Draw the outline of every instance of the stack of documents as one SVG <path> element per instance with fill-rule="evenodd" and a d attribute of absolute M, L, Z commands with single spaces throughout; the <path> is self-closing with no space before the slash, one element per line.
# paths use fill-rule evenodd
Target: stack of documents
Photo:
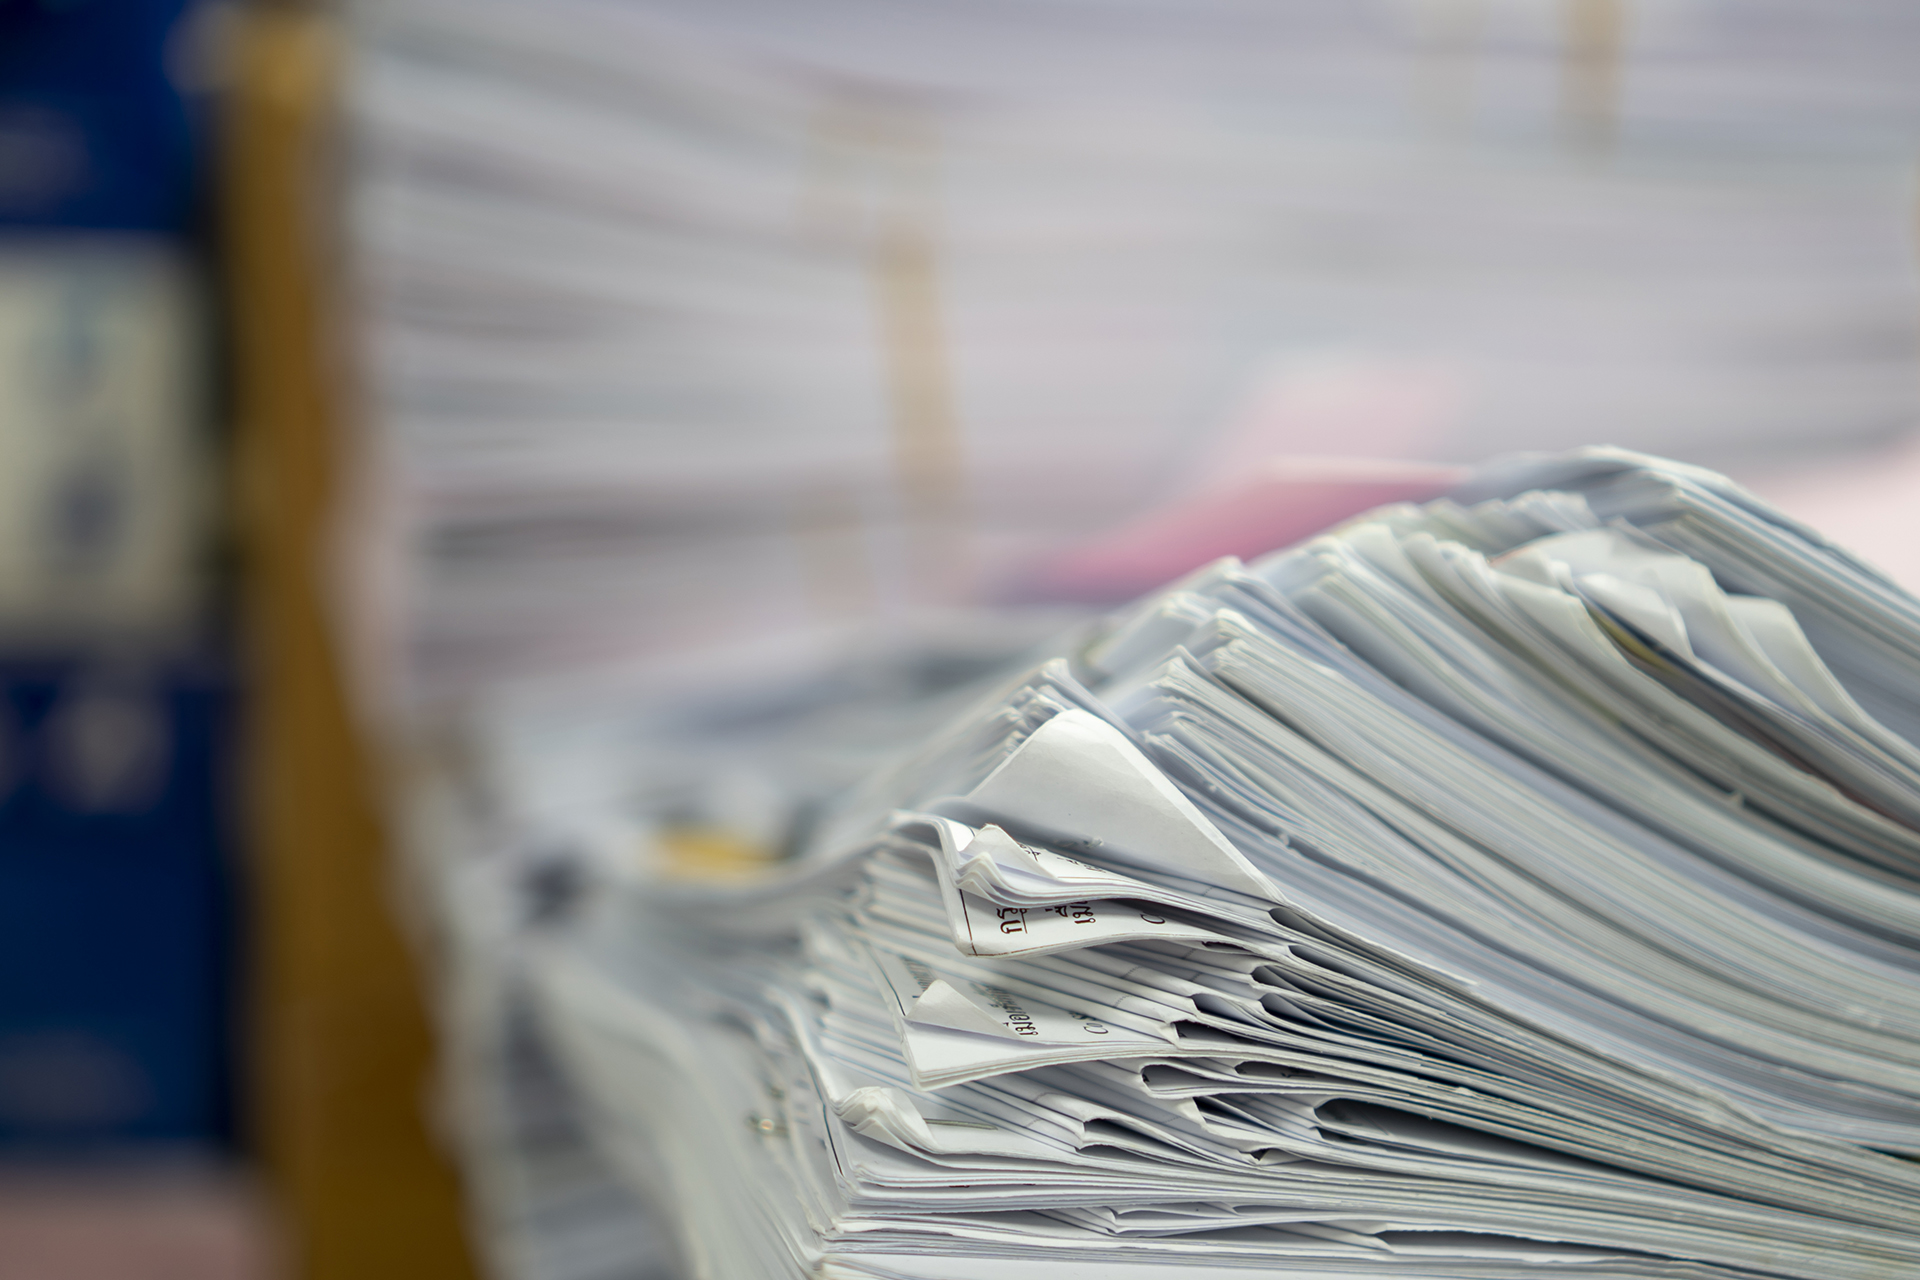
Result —
<path fill-rule="evenodd" d="M 1920 417 L 1920 297 L 1913 266 L 1913 165 L 1920 148 L 1920 31 L 1908 0 L 1489 3 L 1484 0 L 1190 0 L 1182 5 L 830 0 L 362 0 L 352 13 L 350 234 L 368 398 L 367 501 L 348 533 L 371 543 L 364 599 L 387 706 L 444 703 L 499 682 L 604 660 L 685 654 L 747 636 L 895 619 L 914 609 L 999 599 L 1040 560 L 1276 453 L 1471 462 L 1516 448 L 1563 450 L 1600 437 L 1738 468 L 1882 443 Z"/>
<path fill-rule="evenodd" d="M 438 1005 L 446 1130 L 459 1146 L 478 1239 L 491 1271 L 512 1280 L 627 1280 L 684 1276 L 648 1188 L 668 1178 L 627 1158 L 617 1172 L 594 1142 L 595 1120 L 541 1030 L 526 955 L 603 885 L 653 878 L 751 874 L 804 840 L 832 798 L 1058 648 L 1061 632 L 1087 618 L 1081 610 L 947 613 L 920 631 L 871 636 L 808 653 L 788 644 L 713 654 L 703 666 L 595 673 L 502 691 L 449 728 L 442 749 L 417 758 L 404 795 L 404 876 L 417 920 L 432 921 L 442 983 Z"/>
<path fill-rule="evenodd" d="M 1609 448 L 1487 467 L 1449 500 L 1377 511 L 1253 565 L 1222 561 L 1132 608 L 891 760 L 841 797 L 781 869 L 728 887 L 608 881 L 536 937 L 525 972 L 543 1022 L 611 1163 L 665 1195 L 693 1274 L 711 1277 L 1161 1276 L 1532 1277 L 1788 1277 L 1869 1280 L 1919 1272 L 1920 1145 L 1920 601 L 1714 474 Z"/>

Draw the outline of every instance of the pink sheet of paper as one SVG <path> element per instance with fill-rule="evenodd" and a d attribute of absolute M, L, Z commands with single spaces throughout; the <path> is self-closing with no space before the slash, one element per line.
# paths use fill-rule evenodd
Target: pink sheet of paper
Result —
<path fill-rule="evenodd" d="M 1224 555 L 1248 559 L 1301 541 L 1346 518 L 1387 503 L 1428 500 L 1445 492 L 1466 475 L 1466 468 L 1438 463 L 1371 458 L 1277 457 L 1242 472 L 1236 480 L 1187 495 L 1044 563 L 1017 588 L 1019 597 L 1103 602 L 1128 600 Z"/>
<path fill-rule="evenodd" d="M 1909 591 L 1920 592 L 1920 438 L 1909 438 L 1885 450 L 1787 470 L 1762 471 L 1735 476 L 1758 495 L 1874 565 Z"/>

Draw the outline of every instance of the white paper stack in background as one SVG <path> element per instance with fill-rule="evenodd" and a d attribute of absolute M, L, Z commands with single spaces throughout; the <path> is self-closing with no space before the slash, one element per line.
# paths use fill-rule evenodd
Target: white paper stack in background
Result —
<path fill-rule="evenodd" d="M 1243 1275 L 1462 1277 L 1785 1277 L 1878 1280 L 1920 1267 L 1920 1119 L 1920 602 L 1714 474 L 1613 449 L 1488 467 L 1451 501 L 1381 510 L 1263 562 L 1222 562 L 1137 605 L 914 745 L 844 795 L 778 871 L 726 887 L 604 878 L 523 945 L 521 974 L 607 1159 L 664 1196 L 692 1275 L 734 1278 Z"/>
<path fill-rule="evenodd" d="M 364 0 L 349 85 L 353 263 L 365 309 L 371 509 L 348 521 L 374 567 L 362 584 L 383 704 L 445 701 L 504 679 L 637 654 L 676 655 L 742 637 L 868 623 L 1006 588 L 1032 561 L 1255 457 L 1284 452 L 1459 460 L 1606 440 L 1734 468 L 1884 442 L 1919 416 L 1920 295 L 1913 270 L 1913 166 L 1920 149 L 1920 23 L 1902 0 L 1855 0 L 1811 9 L 1788 0 L 1218 1 L 1174 5 L 834 0 Z"/>

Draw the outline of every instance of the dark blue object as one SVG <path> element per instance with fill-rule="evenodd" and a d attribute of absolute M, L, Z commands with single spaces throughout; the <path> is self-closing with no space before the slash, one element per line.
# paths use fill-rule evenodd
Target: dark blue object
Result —
<path fill-rule="evenodd" d="M 181 231 L 196 218 L 200 175 L 201 103 L 174 81 L 193 66 L 189 0 L 0 0 L 0 226 L 116 230 Z"/>
<path fill-rule="evenodd" d="M 224 1148 L 232 1137 L 231 890 L 227 724 L 233 699 L 226 660 L 119 653 L 109 659 L 81 644 L 65 655 L 0 657 L 0 1156 L 124 1152 L 129 1146 Z M 193 0 L 0 0 L 0 245 L 33 246 L 45 231 L 83 249 L 90 232 L 154 234 L 187 250 L 203 236 L 203 116 Z M 59 510 L 61 535 L 81 551 L 111 534 L 112 493 L 82 483 Z"/>
<path fill-rule="evenodd" d="M 230 949 L 228 730 L 232 690 L 220 663 L 178 661 L 142 668 L 69 660 L 0 663 L 0 1018 L 0 1152 L 71 1152 L 138 1145 L 221 1147 L 231 1138 Z"/>

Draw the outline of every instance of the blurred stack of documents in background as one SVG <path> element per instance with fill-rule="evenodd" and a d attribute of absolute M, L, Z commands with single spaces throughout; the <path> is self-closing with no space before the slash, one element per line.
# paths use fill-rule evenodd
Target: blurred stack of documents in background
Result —
<path fill-rule="evenodd" d="M 370 373 L 364 507 L 353 514 L 362 648 L 384 698 L 432 702 L 530 671 L 898 617 L 923 605 L 1018 595 L 1063 551 L 1154 504 L 1205 491 L 1275 453 L 1470 462 L 1499 452 L 1612 441 L 1736 471 L 1886 442 L 1919 417 L 1914 169 L 1920 154 L 1920 16 L 1890 0 L 1829 5 L 1628 0 L 1125 4 L 686 3 L 682 0 L 387 0 L 361 7 L 352 84 L 352 233 Z"/>
<path fill-rule="evenodd" d="M 1890 1 L 1567 0 L 1156 4 L 383 0 L 353 10 L 348 229 L 366 393 L 358 485 L 341 523 L 347 621 L 366 703 L 409 747 L 410 865 L 446 951 L 456 1125 L 502 1271 L 557 1280 L 632 1274 L 948 1276 L 1165 1262 L 1350 1275 L 1882 1275 L 1920 1263 L 1913 1175 L 1870 1149 L 1915 1150 L 1910 742 L 1911 601 L 1710 476 L 1599 456 L 1488 479 L 1466 505 L 1404 506 L 1304 553 L 1198 579 L 1106 630 L 1086 619 L 1227 551 L 1251 559 L 1379 502 L 1438 499 L 1481 457 L 1604 441 L 1774 477 L 1898 446 L 1920 418 L 1920 289 L 1915 270 L 1920 14 Z M 1019 681 L 1046 637 L 1075 660 Z"/>

